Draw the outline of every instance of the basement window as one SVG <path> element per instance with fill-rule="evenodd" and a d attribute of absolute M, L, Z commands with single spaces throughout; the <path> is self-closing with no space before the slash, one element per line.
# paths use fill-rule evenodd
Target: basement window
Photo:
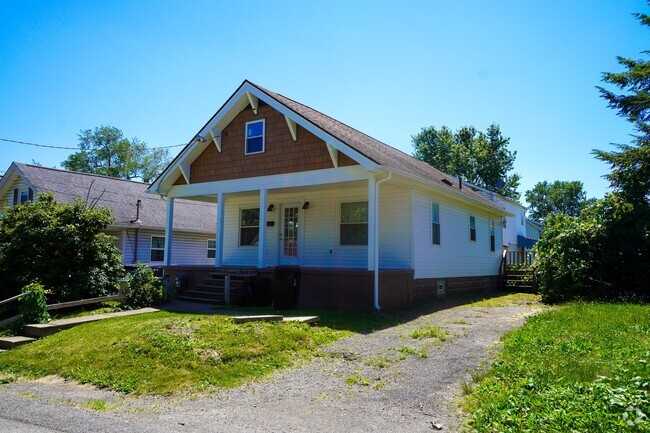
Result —
<path fill-rule="evenodd" d="M 151 239 L 150 258 L 150 262 L 164 262 L 165 242 L 165 237 L 159 236 L 152 236 Z"/>
<path fill-rule="evenodd" d="M 368 245 L 368 202 L 363 202 L 341 203 L 340 236 L 340 245 Z"/>
<path fill-rule="evenodd" d="M 260 120 L 258 121 L 252 121 L 246 123 L 245 140 L 245 154 L 251 154 L 260 153 L 264 152 L 265 148 L 264 134 L 265 128 L 265 120 Z"/>

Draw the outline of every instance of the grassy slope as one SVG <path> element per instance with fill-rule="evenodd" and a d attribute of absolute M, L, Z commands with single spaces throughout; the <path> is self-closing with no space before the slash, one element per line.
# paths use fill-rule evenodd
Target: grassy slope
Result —
<path fill-rule="evenodd" d="M 617 432 L 650 431 L 650 423 L 647 417 L 650 413 L 650 305 L 577 303 L 566 305 L 558 310 L 530 319 L 525 326 L 506 335 L 503 348 L 496 361 L 474 391 L 466 398 L 465 408 L 470 414 L 471 425 L 477 432 L 538 432 L 542 431 Z"/>
<path fill-rule="evenodd" d="M 291 364 L 302 358 L 313 356 L 321 345 L 351 334 L 347 331 L 290 323 L 261 323 L 235 324 L 221 316 L 206 316 L 166 313 L 149 314 L 106 320 L 77 327 L 54 335 L 37 342 L 0 355 L 0 372 L 35 378 L 52 374 L 124 392 L 147 393 L 165 393 L 204 390 L 214 387 L 236 386 L 246 380 L 254 379 Z"/>

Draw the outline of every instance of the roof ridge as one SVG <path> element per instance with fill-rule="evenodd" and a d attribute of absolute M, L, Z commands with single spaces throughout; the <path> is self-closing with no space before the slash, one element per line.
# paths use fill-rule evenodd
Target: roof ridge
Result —
<path fill-rule="evenodd" d="M 127 179 L 98 174 L 92 173 L 87 173 L 78 171 L 62 169 L 59 168 L 47 167 L 25 163 L 15 162 L 17 165 L 21 165 L 26 166 L 37 169 L 49 170 L 53 171 L 69 173 L 95 177 L 104 178 L 112 180 L 122 181 L 140 184 L 146 185 L 150 185 L 149 183 Z"/>

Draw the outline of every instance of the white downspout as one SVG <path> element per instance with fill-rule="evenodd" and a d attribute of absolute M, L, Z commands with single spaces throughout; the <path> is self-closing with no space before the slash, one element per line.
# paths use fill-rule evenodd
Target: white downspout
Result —
<path fill-rule="evenodd" d="M 379 187 L 382 183 L 391 179 L 393 173 L 389 171 L 389 173 L 387 177 L 376 182 L 375 184 L 374 217 L 375 218 L 374 231 L 373 235 L 375 240 L 374 245 L 374 307 L 378 312 L 382 310 L 379 304 Z"/>

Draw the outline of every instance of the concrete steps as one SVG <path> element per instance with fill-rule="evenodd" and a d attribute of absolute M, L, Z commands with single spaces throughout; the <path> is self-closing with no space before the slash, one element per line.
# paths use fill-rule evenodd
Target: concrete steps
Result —
<path fill-rule="evenodd" d="M 9 350 L 22 345 L 30 343 L 37 339 L 24 336 L 11 336 L 9 337 L 4 337 L 0 338 L 0 349 Z"/>

